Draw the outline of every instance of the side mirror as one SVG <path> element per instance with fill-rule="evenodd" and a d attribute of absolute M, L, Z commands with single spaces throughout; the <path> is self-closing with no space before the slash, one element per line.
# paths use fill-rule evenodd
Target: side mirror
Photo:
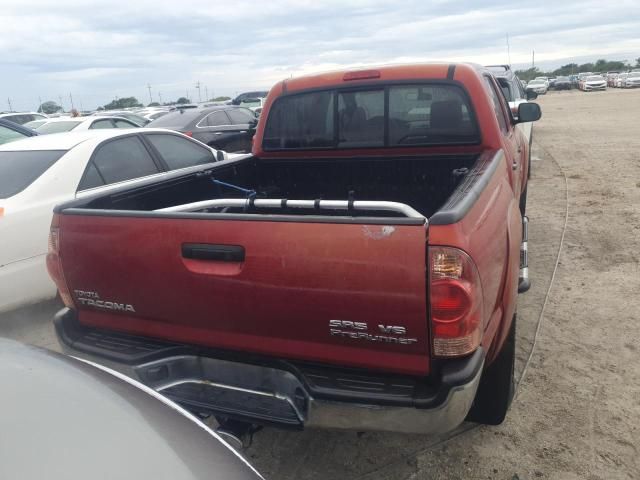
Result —
<path fill-rule="evenodd" d="M 526 99 L 529 100 L 533 100 L 537 98 L 538 96 L 538 94 L 532 90 L 527 90 L 526 93 Z"/>
<path fill-rule="evenodd" d="M 216 153 L 216 160 L 218 161 L 222 161 L 226 159 L 226 157 L 225 152 L 221 150 L 217 150 Z"/>
<path fill-rule="evenodd" d="M 536 103 L 521 103 L 518 108 L 518 118 L 516 123 L 524 123 L 536 121 L 541 118 L 541 111 L 540 106 Z"/>

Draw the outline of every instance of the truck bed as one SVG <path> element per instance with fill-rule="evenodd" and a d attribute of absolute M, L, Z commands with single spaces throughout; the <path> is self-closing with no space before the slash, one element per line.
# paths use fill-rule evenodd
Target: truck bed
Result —
<path fill-rule="evenodd" d="M 407 204 L 428 218 L 436 212 L 447 200 L 476 162 L 478 155 L 438 155 L 427 157 L 420 157 L 369 159 L 308 159 L 266 160 L 250 157 L 235 161 L 226 161 L 211 169 L 181 178 L 73 203 L 73 207 L 106 210 L 151 211 L 183 204 L 219 198 L 247 198 L 252 191 L 256 198 L 271 198 L 309 200 L 326 199 L 330 200 L 387 201 Z M 261 210 L 260 213 L 294 213 L 298 215 L 314 215 L 313 211 L 304 210 L 288 211 L 278 209 L 274 211 Z M 343 212 L 332 212 L 324 210 L 323 215 L 343 215 Z M 355 217 L 362 214 L 357 212 L 351 212 Z M 242 207 L 241 212 L 247 213 L 247 209 Z"/>

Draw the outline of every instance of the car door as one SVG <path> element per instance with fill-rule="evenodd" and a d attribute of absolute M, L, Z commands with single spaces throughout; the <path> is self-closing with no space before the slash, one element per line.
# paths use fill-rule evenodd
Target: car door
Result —
<path fill-rule="evenodd" d="M 225 146 L 233 138 L 234 128 L 228 115 L 222 110 L 217 110 L 208 114 L 197 122 L 195 126 L 192 130 L 192 137 L 214 148 L 219 149 L 226 150 Z"/>
<path fill-rule="evenodd" d="M 198 142 L 194 141 L 183 136 L 169 133 L 151 132 L 142 135 L 142 138 L 146 141 L 148 145 L 164 164 L 164 168 L 169 171 L 196 166 L 208 163 L 212 163 L 216 161 L 213 151 Z"/>
<path fill-rule="evenodd" d="M 108 140 L 98 145 L 91 156 L 77 188 L 78 193 L 87 190 L 156 174 L 164 171 L 163 167 L 157 163 L 150 150 L 138 135 L 129 135 Z"/>
<path fill-rule="evenodd" d="M 233 138 L 229 143 L 225 150 L 230 152 L 247 153 L 251 152 L 252 143 L 252 139 L 255 133 L 255 128 L 257 124 L 257 119 L 255 115 L 251 110 L 244 108 L 234 108 L 226 111 L 226 112 L 235 128 Z"/>
<path fill-rule="evenodd" d="M 108 119 L 102 119 L 94 120 L 88 128 L 92 130 L 95 129 L 111 129 L 115 128 L 115 127 L 111 119 L 107 118 Z"/>
<path fill-rule="evenodd" d="M 137 124 L 133 122 L 126 119 L 122 119 L 116 118 L 117 119 L 113 119 L 113 123 L 115 127 L 115 128 L 126 129 L 136 128 L 140 128 L 141 127 Z"/>

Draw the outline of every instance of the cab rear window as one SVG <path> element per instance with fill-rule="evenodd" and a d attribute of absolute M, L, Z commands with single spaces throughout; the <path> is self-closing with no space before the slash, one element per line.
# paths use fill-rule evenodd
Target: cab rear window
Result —
<path fill-rule="evenodd" d="M 9 198 L 22 191 L 37 179 L 61 157 L 67 152 L 63 150 L 50 150 L 46 151 L 4 151 L 0 152 L 0 198 Z"/>
<path fill-rule="evenodd" d="M 467 96 L 459 86 L 445 84 L 407 85 L 381 86 L 360 89 L 315 91 L 281 97 L 274 104 L 270 111 L 265 128 L 263 147 L 265 151 L 391 147 L 454 144 L 475 144 L 480 142 L 479 130 Z"/>

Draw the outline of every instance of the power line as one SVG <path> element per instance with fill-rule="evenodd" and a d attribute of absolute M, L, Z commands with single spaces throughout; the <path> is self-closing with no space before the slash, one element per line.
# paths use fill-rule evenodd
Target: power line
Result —
<path fill-rule="evenodd" d="M 149 92 L 150 103 L 154 103 L 153 102 L 151 91 L 151 86 L 148 82 L 147 87 L 147 88 Z"/>

